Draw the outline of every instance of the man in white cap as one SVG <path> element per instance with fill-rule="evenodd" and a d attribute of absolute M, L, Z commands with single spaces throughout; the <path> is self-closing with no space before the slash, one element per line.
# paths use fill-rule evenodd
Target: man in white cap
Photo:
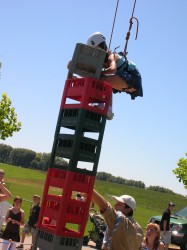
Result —
<path fill-rule="evenodd" d="M 136 203 L 133 197 L 127 195 L 123 195 L 119 197 L 113 195 L 112 197 L 116 202 L 114 208 L 97 192 L 93 189 L 93 195 L 92 200 L 97 204 L 100 209 L 101 213 L 105 219 L 107 224 L 107 228 L 104 239 L 103 249 L 118 250 L 136 250 L 140 249 L 143 238 L 143 231 L 139 224 L 132 218 L 134 210 L 136 209 Z"/>

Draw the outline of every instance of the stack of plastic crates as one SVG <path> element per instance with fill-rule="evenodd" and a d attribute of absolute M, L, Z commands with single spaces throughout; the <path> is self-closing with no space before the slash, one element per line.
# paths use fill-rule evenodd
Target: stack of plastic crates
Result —
<path fill-rule="evenodd" d="M 112 88 L 108 83 L 89 77 L 84 78 L 68 79 L 65 84 L 54 140 L 51 156 L 50 167 L 48 171 L 44 189 L 40 215 L 37 228 L 36 238 L 34 244 L 34 250 L 38 247 L 42 250 L 51 250 L 66 249 L 68 250 L 81 249 L 86 225 L 89 214 L 89 210 L 100 154 L 103 136 L 106 122 L 106 117 L 112 93 Z M 76 200 L 76 193 L 81 193 L 84 197 L 84 201 Z"/>

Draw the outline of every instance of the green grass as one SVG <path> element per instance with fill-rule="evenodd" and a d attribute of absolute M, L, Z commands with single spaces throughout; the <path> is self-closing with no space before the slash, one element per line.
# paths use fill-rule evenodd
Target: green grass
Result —
<path fill-rule="evenodd" d="M 117 195 L 128 194 L 134 197 L 137 203 L 137 208 L 134 214 L 135 218 L 142 227 L 145 228 L 148 222 L 150 217 L 154 215 L 162 214 L 163 210 L 165 210 L 169 201 L 175 202 L 176 206 L 176 210 L 178 210 L 185 206 L 187 200 L 184 196 L 175 194 L 170 194 L 162 193 L 134 187 L 125 186 L 123 185 L 96 180 L 95 185 L 95 189 L 109 201 L 113 205 L 114 203 L 109 196 L 113 195 Z M 34 194 L 38 194 L 42 197 L 46 176 L 45 172 L 23 168 L 5 164 L 0 163 L 0 168 L 4 169 L 5 173 L 5 182 L 8 183 L 11 192 L 13 196 L 21 196 L 25 200 L 22 205 L 22 208 L 25 212 L 25 216 L 27 220 L 31 203 L 27 201 L 31 201 Z M 86 233 L 92 229 L 93 224 L 89 220 L 86 229 Z"/>

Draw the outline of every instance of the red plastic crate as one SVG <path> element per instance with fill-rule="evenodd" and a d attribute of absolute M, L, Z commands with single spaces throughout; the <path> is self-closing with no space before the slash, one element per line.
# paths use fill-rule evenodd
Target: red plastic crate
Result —
<path fill-rule="evenodd" d="M 93 188 L 95 180 L 95 176 L 90 176 L 85 174 L 57 169 L 49 168 L 47 176 L 44 191 L 38 224 L 38 228 L 50 233 L 57 235 L 72 237 L 83 237 L 85 228 L 87 221 Z M 49 187 L 55 187 L 62 188 L 62 195 L 49 194 Z M 80 192 L 85 193 L 87 197 L 85 201 L 76 200 L 74 196 L 75 192 Z M 79 225 L 79 230 L 75 231 L 70 227 L 73 225 Z"/>
<path fill-rule="evenodd" d="M 45 207 L 42 214 L 42 219 L 41 223 L 38 224 L 38 228 L 57 235 L 73 237 L 82 237 L 84 234 L 84 232 L 87 222 L 89 206 L 91 200 L 91 196 L 85 201 L 80 201 L 76 200 L 66 201 L 64 197 L 61 200 L 61 205 L 58 205 L 57 208 L 53 208 L 48 205 L 49 204 L 45 202 Z M 77 231 L 70 228 L 68 228 L 68 224 L 71 225 L 77 225 Z M 80 226 L 78 231 L 78 225 L 80 225 Z"/>
<path fill-rule="evenodd" d="M 45 187 L 44 189 L 45 193 L 49 192 L 48 191 L 48 187 L 51 186 L 61 188 L 65 188 L 66 184 L 68 188 L 71 187 L 71 190 L 76 190 L 79 192 L 87 193 L 90 186 L 93 186 L 95 181 L 95 176 L 92 176 L 75 172 L 62 170 L 53 168 L 49 168 L 48 171 Z M 47 186 L 47 190 L 45 191 L 45 190 Z"/>
<path fill-rule="evenodd" d="M 98 113 L 105 115 L 107 114 L 112 94 L 112 87 L 109 83 L 98 80 L 93 78 L 86 77 L 84 78 L 67 79 L 65 84 L 64 91 L 61 104 L 61 108 L 65 109 L 68 108 L 82 108 Z M 101 108 L 97 107 L 97 103 L 101 103 L 103 107 Z"/>

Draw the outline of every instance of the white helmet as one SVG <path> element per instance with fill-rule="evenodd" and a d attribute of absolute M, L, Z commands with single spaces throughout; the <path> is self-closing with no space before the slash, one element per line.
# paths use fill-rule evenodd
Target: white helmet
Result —
<path fill-rule="evenodd" d="M 104 36 L 100 32 L 96 32 L 92 34 L 91 35 L 87 41 L 87 45 L 93 46 L 95 47 L 99 45 L 100 43 L 105 42 L 106 42 L 106 40 Z"/>

